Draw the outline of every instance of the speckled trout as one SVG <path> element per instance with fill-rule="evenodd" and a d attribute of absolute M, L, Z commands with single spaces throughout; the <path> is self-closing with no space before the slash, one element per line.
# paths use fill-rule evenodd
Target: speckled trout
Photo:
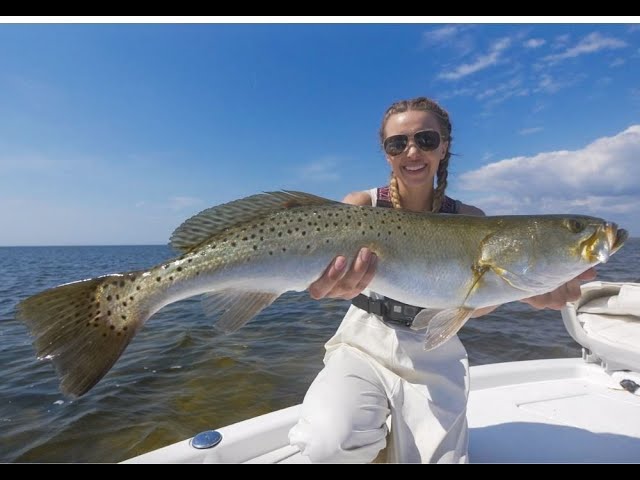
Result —
<path fill-rule="evenodd" d="M 354 206 L 299 192 L 276 192 L 256 195 L 205 210 L 182 224 L 173 234 L 170 243 L 181 255 L 145 271 L 127 272 L 66 284 L 29 297 L 18 305 L 17 315 L 30 329 L 39 358 L 52 361 L 61 380 L 61 391 L 74 397 L 84 394 L 108 372 L 135 334 L 154 313 L 170 303 L 203 293 L 205 311 L 217 316 L 217 327 L 226 332 L 237 330 L 286 291 L 303 291 L 318 278 L 336 254 L 354 258 L 361 247 L 368 246 L 378 257 L 377 273 L 370 284 L 370 290 L 402 302 L 426 308 L 416 316 L 412 328 L 425 330 L 425 349 L 436 348 L 456 333 L 477 308 L 496 305 L 551 291 L 594 265 L 605 261 L 622 246 L 628 234 L 612 223 L 593 217 L 570 215 L 476 217 L 457 215 L 417 213 L 394 209 Z"/>

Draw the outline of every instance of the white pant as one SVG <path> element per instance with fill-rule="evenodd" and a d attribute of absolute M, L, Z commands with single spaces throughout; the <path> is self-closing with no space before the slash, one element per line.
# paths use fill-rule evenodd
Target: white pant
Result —
<path fill-rule="evenodd" d="M 466 352 L 457 336 L 436 349 L 428 352 L 424 350 L 424 332 L 415 332 L 403 327 L 390 327 L 377 317 L 352 306 L 335 335 L 326 345 L 325 367 L 313 382 L 304 399 L 300 419 L 290 432 L 289 440 L 314 462 L 371 462 L 386 445 L 386 460 L 393 463 L 466 462 L 468 438 L 466 411 L 468 392 L 468 364 Z M 391 415 L 391 435 L 387 446 L 387 419 Z"/>

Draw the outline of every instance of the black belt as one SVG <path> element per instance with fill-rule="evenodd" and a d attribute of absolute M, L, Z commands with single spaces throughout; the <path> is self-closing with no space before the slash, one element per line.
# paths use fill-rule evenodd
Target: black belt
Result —
<path fill-rule="evenodd" d="M 389 323 L 402 325 L 407 327 L 411 326 L 415 317 L 423 308 L 396 301 L 390 298 L 384 297 L 381 299 L 373 299 L 365 295 L 361 294 L 351 300 L 353 305 L 367 312 L 381 316 L 385 322 Z"/>

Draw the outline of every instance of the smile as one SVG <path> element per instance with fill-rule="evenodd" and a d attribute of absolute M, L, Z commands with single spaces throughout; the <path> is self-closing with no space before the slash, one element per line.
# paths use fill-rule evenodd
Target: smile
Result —
<path fill-rule="evenodd" d="M 424 170 L 426 167 L 426 165 L 422 164 L 420 165 L 408 165 L 401 167 L 405 170 L 411 172 L 418 172 Z"/>

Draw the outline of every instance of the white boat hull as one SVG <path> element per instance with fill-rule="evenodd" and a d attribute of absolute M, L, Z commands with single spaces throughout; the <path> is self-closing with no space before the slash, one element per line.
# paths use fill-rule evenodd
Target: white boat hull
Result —
<path fill-rule="evenodd" d="M 468 407 L 470 434 L 469 455 L 472 463 L 541 462 L 640 462 L 640 397 L 620 388 L 619 380 L 606 373 L 599 365 L 585 363 L 581 358 L 501 363 L 471 367 L 471 389 Z M 189 439 L 128 460 L 124 463 L 305 463 L 309 461 L 288 443 L 287 433 L 298 419 L 298 405 L 218 429 L 224 439 L 212 449 L 199 450 L 192 447 Z"/>

